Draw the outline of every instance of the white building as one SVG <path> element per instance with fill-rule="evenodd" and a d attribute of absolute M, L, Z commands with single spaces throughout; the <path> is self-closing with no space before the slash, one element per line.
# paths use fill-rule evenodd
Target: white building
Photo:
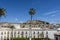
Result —
<path fill-rule="evenodd" d="M 29 34 L 29 30 L 30 30 L 29 28 L 29 25 L 26 24 L 26 23 L 25 23 L 21 25 L 21 23 L 0 23 L 0 40 L 4 40 L 5 38 L 6 40 L 9 39 L 10 40 L 12 36 L 12 29 L 9 27 L 13 25 L 15 28 L 13 29 L 13 39 L 15 36 L 16 38 L 18 37 L 21 38 L 21 37 L 24 37 L 24 38 L 29 38 L 30 34 Z M 39 24 L 34 24 L 35 25 L 35 27 L 31 27 L 31 34 L 33 35 L 31 36 L 32 38 L 41 38 L 41 37 L 44 37 L 45 38 L 46 37 L 46 32 L 48 32 L 47 36 L 48 35 L 48 38 L 50 38 L 50 39 L 54 39 L 54 33 L 56 33 L 58 31 L 54 29 L 49 29 L 50 28 L 50 26 L 47 27 L 46 24 L 45 25 L 44 24 L 43 25 L 41 24 L 41 25 L 39 25 L 41 22 Z M 25 28 L 23 27 L 24 24 Z M 47 23 L 49 25 L 49 23 Z M 43 34 L 42 34 L 43 31 Z M 28 26 L 26 27 L 26 26 Z M 34 21 L 35 22 L 35 21 Z M 43 23 L 44 23 L 44 22 Z M 33 26 L 33 25 L 32 26 Z M 39 26 L 38 25 L 39 25 Z M 46 27 L 45 26 L 46 26 Z M 43 34 L 44 34 L 44 35 Z"/>
<path fill-rule="evenodd" d="M 21 37 L 28 38 L 29 38 L 29 29 L 27 28 L 22 28 L 20 29 L 14 29 L 13 32 L 13 37 L 15 37 L 18 38 L 16 37 L 23 38 Z M 0 40 L 7 39 L 9 38 L 10 39 L 12 34 L 12 30 L 9 28 L 1 28 L 0 31 Z M 42 36 L 42 29 L 37 28 L 33 28 L 31 29 L 32 33 L 31 31 L 32 35 L 32 38 L 41 38 Z M 48 38 L 53 39 L 54 39 L 54 33 L 58 32 L 55 30 L 44 30 L 43 29 L 44 37 L 46 37 L 46 31 L 48 32 Z"/>

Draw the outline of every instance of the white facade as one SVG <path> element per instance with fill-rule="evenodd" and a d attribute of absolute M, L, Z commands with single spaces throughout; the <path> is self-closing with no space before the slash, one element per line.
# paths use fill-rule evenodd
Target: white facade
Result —
<path fill-rule="evenodd" d="M 29 31 L 30 29 L 29 29 L 30 26 L 29 26 L 29 24 L 24 24 L 24 25 L 22 24 L 22 26 L 20 27 L 21 24 L 20 23 L 3 23 L 3 24 L 0 24 L 0 40 L 9 39 L 10 40 L 12 36 L 12 29 L 9 27 L 12 25 L 15 27 L 15 29 L 13 29 L 13 37 L 16 37 L 16 38 L 18 37 L 21 38 L 21 37 L 24 37 L 24 38 L 29 38 L 30 34 L 29 34 L 30 32 Z M 31 28 L 31 33 L 32 33 L 32 36 L 31 36 L 32 38 L 40 38 L 44 36 L 44 37 L 46 37 L 46 34 L 48 32 L 48 38 L 50 38 L 50 39 L 54 39 L 54 35 L 58 31 L 54 29 L 49 29 L 50 26 L 49 27 L 47 26 L 47 27 L 45 27 L 46 25 L 41 25 L 41 24 L 38 25 L 38 24 L 34 24 L 36 27 L 33 27 L 33 24 Z M 26 25 L 26 27 L 25 28 L 21 28 Z M 42 32 L 44 33 L 42 34 Z M 59 30 L 60 31 L 60 30 Z M 43 34 L 44 34 L 44 35 Z M 42 35 L 43 35 L 43 36 Z"/>
<path fill-rule="evenodd" d="M 21 28 L 19 29 L 14 29 L 13 32 L 13 37 L 15 37 L 18 38 L 16 37 L 22 38 L 20 37 L 29 38 L 29 28 Z M 0 40 L 3 40 L 8 38 L 9 39 L 10 39 L 12 34 L 12 30 L 8 28 L 1 28 L 0 31 Z M 33 28 L 31 29 L 32 33 L 32 38 L 41 38 L 42 29 L 38 28 Z M 56 31 L 58 30 L 51 30 L 47 29 L 47 30 L 43 30 L 44 34 L 44 37 L 46 37 L 46 31 L 48 32 L 48 37 L 52 39 L 54 39 L 54 33 L 58 32 Z"/>

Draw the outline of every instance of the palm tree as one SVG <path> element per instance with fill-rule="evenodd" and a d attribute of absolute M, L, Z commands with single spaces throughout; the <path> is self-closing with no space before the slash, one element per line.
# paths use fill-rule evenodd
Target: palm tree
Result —
<path fill-rule="evenodd" d="M 6 14 L 6 10 L 4 8 L 0 8 L 0 18 L 1 18 L 1 17 L 6 15 L 5 12 Z M 0 19 L 0 20 L 1 20 L 1 19 Z"/>
<path fill-rule="evenodd" d="M 30 8 L 29 13 L 31 16 L 31 20 L 32 22 L 32 18 L 35 13 L 35 9 L 34 8 Z"/>
<path fill-rule="evenodd" d="M 13 29 L 15 28 L 13 25 L 9 27 L 12 29 L 11 35 L 12 33 L 11 37 L 11 40 L 13 40 Z"/>
<path fill-rule="evenodd" d="M 31 30 L 32 18 L 35 13 L 35 9 L 34 8 L 30 8 L 29 13 L 29 15 L 31 16 L 31 20 L 30 24 L 31 22 L 30 27 L 30 35 L 29 40 L 31 40 Z"/>
<path fill-rule="evenodd" d="M 0 19 L 1 17 L 6 15 L 6 10 L 4 8 L 0 8 Z"/>

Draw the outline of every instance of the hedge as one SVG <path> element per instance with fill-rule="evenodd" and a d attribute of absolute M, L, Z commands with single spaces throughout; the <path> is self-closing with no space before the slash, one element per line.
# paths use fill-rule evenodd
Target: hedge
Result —
<path fill-rule="evenodd" d="M 47 38 L 49 39 L 45 38 L 32 38 L 32 40 L 47 40 L 45 39 L 50 40 L 52 39 Z M 13 38 L 13 40 L 29 40 L 29 38 Z M 5 40 L 6 40 L 6 39 L 5 38 Z"/>

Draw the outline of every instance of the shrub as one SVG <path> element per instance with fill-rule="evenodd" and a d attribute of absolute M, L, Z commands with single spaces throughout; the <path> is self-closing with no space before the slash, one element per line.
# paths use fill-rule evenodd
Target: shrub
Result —
<path fill-rule="evenodd" d="M 15 38 L 12 40 L 28 40 L 28 38 Z"/>
<path fill-rule="evenodd" d="M 32 38 L 32 40 L 47 40 L 45 39 L 50 40 L 52 39 L 47 38 L 49 39 L 45 38 Z M 29 38 L 13 38 L 13 40 L 29 40 Z M 5 38 L 5 40 L 6 40 L 6 39 Z"/>

